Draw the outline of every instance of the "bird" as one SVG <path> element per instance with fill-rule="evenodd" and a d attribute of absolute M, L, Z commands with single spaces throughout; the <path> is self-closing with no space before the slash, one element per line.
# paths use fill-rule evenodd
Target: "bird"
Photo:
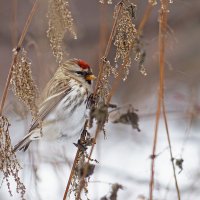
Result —
<path fill-rule="evenodd" d="M 35 141 L 40 139 L 53 140 L 65 137 L 70 137 L 80 133 L 84 126 L 85 121 L 87 117 L 86 113 L 88 101 L 89 98 L 92 93 L 92 83 L 96 77 L 95 77 L 89 64 L 83 60 L 74 58 L 66 61 L 61 64 L 58 68 L 53 76 L 47 84 L 42 93 L 40 103 L 38 107 L 38 113 L 37 117 L 33 121 L 31 125 L 27 135 L 20 141 L 15 145 L 13 151 L 15 152 L 19 150 L 26 151 L 32 141 Z"/>

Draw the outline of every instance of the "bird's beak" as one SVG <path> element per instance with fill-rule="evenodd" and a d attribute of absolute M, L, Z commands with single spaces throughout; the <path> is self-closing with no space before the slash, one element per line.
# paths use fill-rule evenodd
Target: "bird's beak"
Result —
<path fill-rule="evenodd" d="M 96 78 L 97 77 L 92 74 L 89 75 L 86 75 L 85 79 L 88 81 L 95 80 Z"/>

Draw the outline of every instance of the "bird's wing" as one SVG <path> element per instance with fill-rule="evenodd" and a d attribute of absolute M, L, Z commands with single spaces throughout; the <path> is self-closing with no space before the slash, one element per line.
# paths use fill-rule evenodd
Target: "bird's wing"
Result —
<path fill-rule="evenodd" d="M 39 126 L 39 123 L 45 119 L 48 115 L 56 106 L 64 97 L 67 93 L 69 93 L 72 88 L 70 86 L 69 88 L 68 82 L 66 79 L 65 82 L 58 81 L 52 80 L 47 84 L 48 92 L 46 89 L 44 92 L 44 100 L 39 107 L 39 111 L 38 116 L 33 123 L 29 130 L 29 132 L 30 132 Z M 56 89 L 56 87 L 61 89 Z"/>

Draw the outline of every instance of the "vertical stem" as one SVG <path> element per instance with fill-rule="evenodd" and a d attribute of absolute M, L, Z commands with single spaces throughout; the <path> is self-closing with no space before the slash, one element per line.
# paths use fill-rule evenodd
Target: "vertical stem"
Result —
<path fill-rule="evenodd" d="M 67 198 L 67 196 L 70 186 L 74 173 L 77 161 L 79 156 L 80 151 L 79 147 L 76 153 L 76 156 L 75 156 L 72 168 L 70 174 L 67 185 L 65 191 L 63 198 L 63 200 L 66 200 Z"/>
<path fill-rule="evenodd" d="M 149 189 L 149 199 L 152 200 L 153 200 L 154 179 L 155 164 L 156 152 L 157 141 L 158 133 L 158 129 L 160 116 L 162 103 L 163 103 L 164 81 L 164 73 L 165 53 L 165 40 L 167 21 L 167 14 L 168 0 L 165 0 L 161 1 L 160 17 L 159 20 L 159 61 L 160 77 L 159 86 L 158 101 L 157 106 L 156 119 L 154 133 L 153 145 L 151 159 L 152 157 L 151 166 L 151 173 Z"/>
<path fill-rule="evenodd" d="M 141 21 L 138 28 L 138 35 L 140 36 L 142 34 L 144 27 L 146 23 L 149 18 L 153 8 L 152 4 L 148 3 L 147 8 L 146 6 L 145 12 Z"/>
<path fill-rule="evenodd" d="M 15 47 L 17 43 L 17 9 L 18 1 L 16 0 L 12 0 L 12 20 L 11 35 L 12 43 L 13 47 Z"/>
<path fill-rule="evenodd" d="M 122 6 L 123 5 L 121 1 L 118 5 L 117 9 L 116 13 L 117 12 L 113 25 L 111 33 L 107 44 L 105 52 L 103 57 L 106 58 L 107 58 L 108 55 L 110 50 L 113 38 L 115 34 L 117 24 L 118 20 L 122 7 Z M 103 68 L 104 62 L 101 61 L 100 64 L 99 71 L 96 84 L 94 92 L 94 96 L 96 95 L 100 82 L 103 71 Z"/>
<path fill-rule="evenodd" d="M 163 100 L 162 106 L 163 110 L 164 120 L 166 130 L 168 143 L 169 147 L 170 155 L 172 165 L 173 173 L 175 184 L 177 194 L 178 200 L 181 200 L 180 189 L 179 191 L 178 181 L 176 176 L 176 172 L 175 168 L 173 155 L 172 150 L 171 140 L 170 137 L 168 125 L 166 113 L 164 101 Z"/>
<path fill-rule="evenodd" d="M 8 90 L 12 75 L 13 67 L 15 64 L 16 63 L 18 54 L 21 48 L 23 42 L 26 35 L 31 22 L 34 15 L 36 11 L 39 1 L 40 0 L 35 0 L 35 1 L 26 22 L 20 38 L 16 49 L 16 53 L 13 56 L 12 62 L 10 68 L 6 83 L 1 101 L 0 110 L 0 115 L 2 115 L 3 110 L 5 102 L 7 96 Z"/>
<path fill-rule="evenodd" d="M 77 200 L 79 200 L 81 196 L 82 189 L 84 188 L 85 182 L 85 178 L 88 171 L 89 163 L 89 162 L 91 159 L 92 154 L 94 150 L 95 145 L 97 140 L 97 138 L 101 130 L 99 125 L 98 124 L 96 130 L 93 143 L 91 148 L 90 151 L 87 162 L 84 168 L 83 174 L 80 182 L 80 187 L 79 192 L 77 196 Z"/>

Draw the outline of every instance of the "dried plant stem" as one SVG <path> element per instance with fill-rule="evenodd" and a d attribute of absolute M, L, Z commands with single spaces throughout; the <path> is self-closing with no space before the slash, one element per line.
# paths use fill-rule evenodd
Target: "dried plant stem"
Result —
<path fill-rule="evenodd" d="M 74 159 L 71 171 L 70 170 L 70 175 L 68 181 L 65 191 L 63 198 L 63 200 L 66 200 L 67 198 L 67 197 L 69 190 L 72 179 L 75 171 L 76 165 L 78 161 L 80 152 L 81 152 L 80 148 L 78 147 L 75 158 Z M 84 129 L 85 131 L 88 125 L 88 120 L 86 120 L 84 127 L 83 131 Z M 82 138 L 82 135 L 81 136 Z"/>
<path fill-rule="evenodd" d="M 80 149 L 79 147 L 76 153 L 76 155 L 74 159 L 74 160 L 70 174 L 67 185 L 65 191 L 63 198 L 63 200 L 66 200 L 67 196 L 70 186 L 72 180 L 75 170 L 75 169 L 78 159 L 80 151 Z"/>
<path fill-rule="evenodd" d="M 88 159 L 84 168 L 83 174 L 80 182 L 80 186 L 79 191 L 77 196 L 77 200 L 79 200 L 81 195 L 81 192 L 84 187 L 85 183 L 85 178 L 88 170 L 89 164 L 89 160 L 90 162 L 92 154 L 94 150 L 94 149 L 97 139 L 98 136 L 101 131 L 100 127 L 98 124 L 96 129 L 93 143 L 89 153 Z"/>
<path fill-rule="evenodd" d="M 107 102 L 107 106 L 111 100 L 112 97 L 116 91 L 120 83 L 121 78 L 122 80 L 123 73 L 122 73 L 124 68 L 125 67 L 129 60 L 129 56 L 131 52 L 132 48 L 129 49 L 131 49 L 124 63 L 121 65 L 120 66 L 118 70 L 118 75 L 116 79 L 115 78 L 113 85 L 112 83 L 111 89 L 108 96 L 107 100 L 106 104 Z"/>
<path fill-rule="evenodd" d="M 162 96 L 162 90 L 160 89 L 159 91 L 157 107 L 156 118 L 154 133 L 153 145 L 151 157 L 152 161 L 151 162 L 151 173 L 150 184 L 150 188 L 149 199 L 152 200 L 153 200 L 153 196 L 154 180 L 154 170 L 156 154 L 157 139 L 158 131 L 159 122 L 161 110 Z"/>
<path fill-rule="evenodd" d="M 180 192 L 177 179 L 176 174 L 175 166 L 174 161 L 172 150 L 172 147 L 170 137 L 168 125 L 167 119 L 165 106 L 164 102 L 164 98 L 163 100 L 162 107 L 163 111 L 164 121 L 166 130 L 168 143 L 169 147 L 170 155 L 172 165 L 173 173 L 175 184 L 177 194 L 178 200 L 182 199 L 181 198 Z"/>
<path fill-rule="evenodd" d="M 107 44 L 105 52 L 103 58 L 107 58 L 108 54 L 109 54 L 110 50 L 114 35 L 115 35 L 118 19 L 122 8 L 122 0 L 118 5 L 116 17 L 114 21 L 111 33 Z M 94 96 L 95 96 L 98 90 L 98 89 L 102 75 L 103 71 L 103 65 L 105 64 L 104 62 L 100 62 L 99 69 L 99 71 L 96 84 L 94 92 Z"/>
<path fill-rule="evenodd" d="M 80 199 L 82 189 L 84 188 L 85 182 L 85 178 L 88 170 L 89 162 L 91 159 L 92 154 L 94 150 L 95 145 L 99 134 L 101 130 L 99 126 L 98 125 L 95 132 L 94 141 L 90 150 L 87 162 L 85 166 L 83 175 L 80 183 L 80 187 L 78 195 L 78 196 L 75 198 Z M 115 34 L 119 16 L 123 5 L 123 4 L 122 0 L 118 5 L 116 13 L 115 21 L 114 21 L 112 29 L 106 48 L 103 58 L 107 58 L 108 54 L 109 54 L 112 42 Z M 127 58 L 123 64 L 118 68 L 119 76 L 115 80 L 112 86 L 108 97 L 106 102 L 108 105 L 112 97 L 116 91 L 119 85 L 121 79 L 123 75 L 122 71 L 123 71 L 124 66 L 128 63 L 128 56 Z M 76 164 L 77 157 L 79 150 L 78 148 L 74 161 L 73 165 L 65 192 L 63 199 L 64 200 L 66 199 L 67 195 L 74 172 Z M 97 80 L 94 92 L 94 95 L 98 94 L 97 93 L 100 82 L 100 81 L 102 77 L 104 62 L 101 62 L 99 66 L 99 71 Z M 150 14 L 150 10 L 148 14 L 149 15 L 145 14 L 146 17 L 142 19 L 142 25 L 140 25 L 140 30 L 141 32 Z M 129 56 L 131 52 L 130 50 L 129 54 Z"/>
<path fill-rule="evenodd" d="M 12 0 L 12 22 L 11 35 L 12 43 L 13 47 L 16 46 L 17 42 L 17 10 L 18 0 Z"/>
<path fill-rule="evenodd" d="M 14 54 L 11 64 L 9 72 L 4 90 L 1 102 L 0 109 L 0 115 L 2 115 L 3 110 L 5 102 L 7 96 L 8 90 L 12 75 L 13 67 L 15 64 L 16 63 L 18 54 L 21 48 L 23 42 L 26 35 L 31 22 L 34 15 L 36 11 L 39 1 L 40 0 L 36 0 L 33 5 L 32 10 L 30 12 L 26 22 L 20 38 L 17 46 L 16 51 L 18 53 Z"/>
<path fill-rule="evenodd" d="M 112 97 L 116 91 L 120 83 L 121 79 L 123 75 L 122 73 L 123 71 L 124 65 L 125 67 L 128 62 L 129 56 L 131 54 L 132 48 L 131 46 L 130 50 L 131 49 L 126 59 L 125 58 L 125 62 L 121 65 L 120 66 L 118 70 L 118 74 L 119 74 L 117 78 L 115 80 L 112 86 L 109 94 L 107 99 L 107 103 L 109 103 Z M 152 5 L 148 3 L 148 5 L 143 16 L 141 21 L 138 27 L 138 31 L 137 33 L 139 37 L 142 33 L 145 25 L 147 21 L 148 20 L 151 13 L 153 7 Z"/>
<path fill-rule="evenodd" d="M 122 3 L 121 1 L 118 5 L 117 15 L 116 16 L 115 20 L 113 24 L 112 30 L 110 35 L 109 40 L 107 44 L 106 49 L 104 54 L 104 58 L 106 58 L 108 56 L 111 46 L 113 38 L 115 34 L 117 24 L 119 15 L 122 7 Z M 77 198 L 78 200 L 80 197 L 80 196 L 82 189 L 84 186 L 84 179 L 86 175 L 89 162 L 90 159 L 95 145 L 97 136 L 100 131 L 101 130 L 97 127 L 94 141 L 95 141 L 92 146 L 91 149 L 89 156 L 88 161 L 84 170 L 83 178 L 82 178 L 80 186 L 80 191 Z M 65 200 L 69 191 L 69 189 L 72 179 L 76 165 L 78 157 L 80 151 L 78 148 L 76 154 L 73 164 L 68 181 L 66 189 L 64 195 L 63 200 Z M 97 93 L 101 78 L 103 72 L 103 68 L 104 62 L 100 62 L 99 69 L 99 71 L 95 88 L 94 93 L 95 96 Z"/>
<path fill-rule="evenodd" d="M 180 200 L 180 193 L 177 180 L 173 158 L 171 142 L 169 132 L 165 108 L 164 95 L 164 74 L 165 54 L 165 39 L 167 26 L 168 8 L 168 0 L 165 0 L 161 1 L 160 17 L 159 24 L 159 47 L 160 51 L 159 57 L 160 75 L 159 90 L 157 107 L 156 118 L 155 128 L 154 135 L 152 152 L 151 173 L 150 183 L 149 200 L 153 200 L 154 179 L 154 172 L 156 153 L 157 140 L 158 132 L 159 120 L 160 118 L 161 108 L 163 109 L 163 113 L 165 126 L 166 130 L 168 143 L 170 151 L 170 154 L 172 165 L 174 177 L 178 200 Z"/>
<path fill-rule="evenodd" d="M 151 14 L 153 8 L 152 4 L 148 3 L 148 4 L 145 10 L 144 14 L 140 23 L 138 27 L 138 35 L 140 36 L 142 33 L 145 25 Z"/>

